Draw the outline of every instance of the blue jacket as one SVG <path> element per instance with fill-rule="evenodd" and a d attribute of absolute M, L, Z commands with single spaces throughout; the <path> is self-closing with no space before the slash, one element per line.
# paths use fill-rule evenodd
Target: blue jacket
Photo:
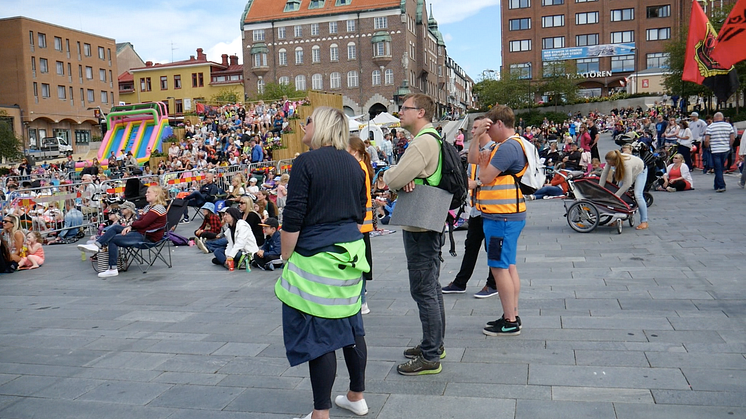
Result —
<path fill-rule="evenodd" d="M 252 162 L 259 162 L 263 161 L 264 154 L 262 148 L 259 144 L 256 144 L 252 150 L 251 159 Z"/>
<path fill-rule="evenodd" d="M 281 234 L 278 229 L 268 240 L 267 238 L 261 248 L 264 252 L 264 258 L 275 259 L 279 259 L 281 254 Z"/>

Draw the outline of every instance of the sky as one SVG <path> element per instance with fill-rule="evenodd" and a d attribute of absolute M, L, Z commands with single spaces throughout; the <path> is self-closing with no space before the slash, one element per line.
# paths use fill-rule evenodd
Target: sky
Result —
<path fill-rule="evenodd" d="M 240 19 L 246 5 L 246 0 L 197 1 L 191 0 L 131 0 L 125 1 L 37 0 L 0 0 L 0 17 L 23 16 L 115 39 L 117 43 L 130 42 L 143 60 L 163 63 L 188 59 L 190 55 L 196 55 L 196 48 L 202 48 L 210 60 L 219 62 L 221 54 L 237 54 L 242 62 Z M 433 14 L 446 43 L 448 54 L 477 82 L 485 69 L 499 70 L 500 64 L 499 0 L 431 0 L 426 3 L 433 8 Z"/>

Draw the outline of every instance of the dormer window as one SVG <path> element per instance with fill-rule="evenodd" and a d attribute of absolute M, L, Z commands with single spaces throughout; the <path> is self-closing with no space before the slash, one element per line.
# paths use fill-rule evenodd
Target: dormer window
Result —
<path fill-rule="evenodd" d="M 285 6 L 284 11 L 285 12 L 297 11 L 300 10 L 300 6 L 301 4 L 300 0 L 288 0 Z"/>
<path fill-rule="evenodd" d="M 324 7 L 325 0 L 311 0 L 309 5 L 308 8 L 309 9 L 319 9 Z"/>
<path fill-rule="evenodd" d="M 352 0 L 336 0 L 335 6 L 351 5 Z"/>

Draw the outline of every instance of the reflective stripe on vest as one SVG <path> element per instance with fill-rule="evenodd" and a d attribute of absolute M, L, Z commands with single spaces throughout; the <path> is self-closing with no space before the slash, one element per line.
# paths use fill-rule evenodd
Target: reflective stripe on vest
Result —
<path fill-rule="evenodd" d="M 356 314 L 360 310 L 361 304 L 360 295 L 362 287 L 362 273 L 371 270 L 365 258 L 365 242 L 361 239 L 353 242 L 336 244 L 344 253 L 322 252 L 309 257 L 305 257 L 296 252 L 292 254 L 275 286 L 275 295 L 284 303 L 300 311 L 317 317 L 328 318 L 345 318 Z"/>
<path fill-rule="evenodd" d="M 426 184 L 430 186 L 438 186 L 442 177 L 442 153 L 441 149 L 442 147 L 440 134 L 432 127 L 428 127 L 420 131 L 415 137 L 416 138 L 424 134 L 429 134 L 433 135 L 438 142 L 439 147 L 438 156 L 438 164 L 435 172 L 426 178 L 425 179 L 419 178 L 414 179 L 415 184 Z"/>
<path fill-rule="evenodd" d="M 366 194 L 367 198 L 366 209 L 363 225 L 359 229 L 361 233 L 367 233 L 373 231 L 373 219 L 371 189 L 370 172 L 369 174 L 368 168 L 364 161 L 360 160 L 359 163 L 365 175 Z"/>
<path fill-rule="evenodd" d="M 504 214 L 526 212 L 525 200 L 518 184 L 517 178 L 509 174 L 502 173 L 490 183 L 479 187 L 477 191 L 476 208 L 481 212 L 489 214 Z M 517 140 L 525 154 L 525 150 L 520 140 L 517 136 L 512 136 L 508 140 Z M 522 176 L 528 168 L 528 162 L 521 171 L 515 175 L 517 177 Z M 499 148 L 499 145 L 492 150 L 490 157 L 490 162 Z"/>
<path fill-rule="evenodd" d="M 476 182 L 478 165 L 476 164 L 471 164 L 470 167 L 470 179 Z M 473 189 L 470 189 L 469 192 L 470 200 L 470 204 L 472 207 L 476 207 L 476 196 L 477 188 Z"/>

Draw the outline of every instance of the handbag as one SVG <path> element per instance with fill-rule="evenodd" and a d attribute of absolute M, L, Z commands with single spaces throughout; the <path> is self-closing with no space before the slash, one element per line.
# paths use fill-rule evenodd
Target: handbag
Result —
<path fill-rule="evenodd" d="M 105 246 L 96 253 L 95 258 L 91 258 L 93 263 L 94 270 L 99 273 L 105 271 L 109 269 L 109 259 L 108 250 Z M 127 262 L 123 252 L 118 253 L 117 267 L 118 271 L 127 271 Z"/>

